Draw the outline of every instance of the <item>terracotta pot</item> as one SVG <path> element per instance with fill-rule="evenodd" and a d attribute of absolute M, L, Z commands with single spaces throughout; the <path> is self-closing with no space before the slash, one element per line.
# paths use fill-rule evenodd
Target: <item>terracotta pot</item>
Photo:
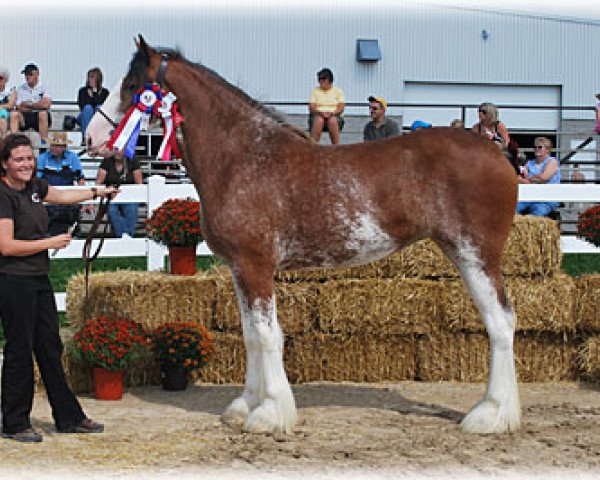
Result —
<path fill-rule="evenodd" d="M 196 246 L 187 247 L 189 246 L 169 246 L 170 273 L 178 275 L 194 275 L 196 272 Z"/>
<path fill-rule="evenodd" d="M 166 364 L 161 366 L 161 376 L 162 388 L 169 391 L 179 391 L 184 390 L 187 388 L 189 381 L 189 376 L 187 371 L 180 365 Z"/>
<path fill-rule="evenodd" d="M 95 398 L 101 400 L 119 400 L 122 398 L 123 390 L 123 373 L 121 370 L 117 371 L 109 371 L 101 367 L 95 367 L 93 370 L 93 374 Z"/>

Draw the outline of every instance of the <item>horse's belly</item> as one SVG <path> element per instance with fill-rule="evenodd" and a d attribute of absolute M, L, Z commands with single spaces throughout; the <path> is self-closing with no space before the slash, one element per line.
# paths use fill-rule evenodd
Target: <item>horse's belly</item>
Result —
<path fill-rule="evenodd" d="M 334 228 L 326 228 L 312 234 L 310 238 L 294 237 L 283 243 L 285 247 L 280 249 L 279 264 L 279 269 L 294 268 L 315 268 L 322 267 L 326 268 L 361 265 L 385 257 L 398 249 L 398 242 L 380 227 L 370 214 L 355 216 L 351 222 L 342 223 Z"/>

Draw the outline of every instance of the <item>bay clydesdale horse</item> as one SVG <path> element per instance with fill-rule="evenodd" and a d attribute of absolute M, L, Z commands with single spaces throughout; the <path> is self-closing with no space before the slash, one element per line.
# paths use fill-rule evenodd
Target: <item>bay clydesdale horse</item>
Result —
<path fill-rule="evenodd" d="M 273 275 L 276 270 L 298 268 L 352 266 L 382 258 L 425 236 L 434 240 L 459 270 L 479 310 L 490 339 L 491 360 L 487 392 L 461 422 L 466 431 L 483 433 L 514 431 L 520 426 L 520 408 L 513 352 L 515 313 L 507 297 L 501 274 L 501 258 L 514 215 L 517 196 L 517 176 L 495 144 L 468 131 L 446 128 L 433 128 L 398 137 L 351 145 L 321 146 L 206 67 L 188 62 L 178 51 L 150 48 L 141 36 L 121 89 L 121 113 L 130 105 L 133 94 L 147 82 L 156 82 L 176 95 L 185 121 L 181 127 L 183 140 L 181 146 L 184 164 L 199 194 L 202 207 L 202 233 L 211 250 L 230 266 L 240 307 L 247 358 L 247 370 L 244 391 L 224 412 L 225 421 L 242 420 L 246 430 L 254 432 L 292 431 L 297 417 L 295 402 L 283 365 L 283 336 L 278 323 Z M 96 146 L 106 140 L 106 134 L 96 137 L 93 123 L 87 130 Z"/>

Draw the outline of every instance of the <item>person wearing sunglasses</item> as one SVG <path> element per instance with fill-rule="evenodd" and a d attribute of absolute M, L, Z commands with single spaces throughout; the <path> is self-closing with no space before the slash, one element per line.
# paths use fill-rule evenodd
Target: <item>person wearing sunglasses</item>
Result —
<path fill-rule="evenodd" d="M 535 159 L 527 161 L 523 169 L 522 176 L 519 178 L 519 182 L 525 184 L 560 184 L 560 173 L 559 164 L 556 158 L 551 156 L 552 144 L 551 140 L 546 137 L 536 137 L 534 143 L 534 149 Z M 518 202 L 516 212 L 523 214 L 528 213 L 535 216 L 547 216 L 560 205 L 556 202 Z"/>
<path fill-rule="evenodd" d="M 323 68 L 317 74 L 319 86 L 314 88 L 311 93 L 309 103 L 309 128 L 311 137 L 317 144 L 320 140 L 321 134 L 325 131 L 329 133 L 332 145 L 339 144 L 340 140 L 340 134 L 344 124 L 343 113 L 345 106 L 345 99 L 344 92 L 339 88 L 333 85 L 334 78 L 332 71 L 328 68 Z"/>
<path fill-rule="evenodd" d="M 14 88 L 10 89 L 6 86 L 10 77 L 10 72 L 6 67 L 0 66 L 0 139 L 4 138 L 7 132 L 10 118 L 10 113 L 14 108 L 16 101 L 16 91 Z"/>
<path fill-rule="evenodd" d="M 364 128 L 363 135 L 364 141 L 369 141 L 387 137 L 394 136 L 399 134 L 399 129 L 397 123 L 393 120 L 384 116 L 387 109 L 387 102 L 380 96 L 368 96 L 370 116 L 372 120 L 367 123 Z"/>
<path fill-rule="evenodd" d="M 497 143 L 500 147 L 505 149 L 508 146 L 510 138 L 505 125 L 499 120 L 498 111 L 495 105 L 486 101 L 478 107 L 478 113 L 479 121 L 472 128 L 473 131 Z"/>

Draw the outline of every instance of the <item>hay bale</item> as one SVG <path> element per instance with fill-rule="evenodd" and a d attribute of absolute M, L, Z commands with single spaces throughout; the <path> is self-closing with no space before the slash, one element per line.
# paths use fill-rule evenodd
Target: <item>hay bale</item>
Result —
<path fill-rule="evenodd" d="M 358 333 L 362 335 L 390 335 L 420 333 L 432 333 L 438 329 L 443 315 L 442 288 L 440 283 L 431 281 L 398 278 L 392 279 L 336 280 L 326 282 L 320 286 L 317 302 L 317 316 L 319 330 L 325 333 Z"/>
<path fill-rule="evenodd" d="M 548 278 L 506 278 L 505 283 L 508 296 L 512 303 L 517 316 L 516 331 L 549 331 L 553 332 L 574 331 L 576 326 L 574 311 L 574 305 L 577 294 L 576 286 L 572 278 L 563 274 Z M 453 332 L 485 332 L 485 327 L 470 296 L 461 280 L 449 280 L 443 282 L 444 288 L 444 309 L 443 328 Z"/>
<path fill-rule="evenodd" d="M 212 355 L 207 364 L 203 369 L 195 371 L 192 378 L 200 381 L 219 384 L 236 383 L 244 383 L 246 370 L 246 354 L 242 336 L 230 333 L 212 332 L 216 352 Z"/>
<path fill-rule="evenodd" d="M 584 378 L 595 381 L 600 381 L 600 335 L 596 335 L 586 339 L 582 344 L 579 352 L 579 364 Z"/>
<path fill-rule="evenodd" d="M 286 345 L 284 358 L 289 379 L 294 383 L 317 381 L 345 381 L 368 382 L 407 380 L 414 378 L 416 342 L 413 336 L 394 335 L 382 336 L 372 336 L 311 333 L 306 335 L 299 335 L 289 338 Z"/>
<path fill-rule="evenodd" d="M 205 272 L 192 276 L 184 276 L 172 275 L 160 272 L 124 271 L 93 273 L 89 279 L 89 293 L 88 318 L 104 315 L 128 318 L 140 322 L 146 329 L 151 330 L 168 321 L 182 321 L 197 322 L 211 328 L 212 311 L 215 295 L 215 283 Z M 84 304 L 84 275 L 80 274 L 72 277 L 68 282 L 66 311 L 69 324 L 74 327 L 80 327 L 86 319 Z"/>
<path fill-rule="evenodd" d="M 575 316 L 578 328 L 583 331 L 592 332 L 600 332 L 600 312 L 598 308 L 600 304 L 600 274 L 594 274 L 592 275 L 586 275 L 575 279 L 575 283 L 578 291 L 577 299 L 575 303 Z"/>
<path fill-rule="evenodd" d="M 505 276 L 525 276 L 529 277 L 544 276 L 552 276 L 560 274 L 562 255 L 560 247 L 560 230 L 557 222 L 546 217 L 515 215 L 512 227 L 504 252 L 502 271 Z"/>
<path fill-rule="evenodd" d="M 472 382 L 487 382 L 489 367 L 489 351 L 488 336 L 477 333 L 443 333 L 435 336 L 419 338 L 417 349 L 417 369 L 416 378 L 423 381 L 446 381 L 450 380 Z M 525 382 L 569 381 L 578 379 L 577 354 L 580 342 L 574 335 L 528 332 L 516 334 L 514 342 L 515 361 L 518 381 Z"/>
<path fill-rule="evenodd" d="M 276 272 L 275 281 L 288 283 L 295 282 L 322 282 L 327 280 L 353 278 L 358 279 L 383 277 L 387 275 L 388 266 L 387 265 L 387 259 L 384 258 L 364 265 L 352 267 L 328 268 L 315 268 L 283 270 Z"/>
<path fill-rule="evenodd" d="M 281 282 L 275 284 L 275 293 L 277 305 L 277 312 L 278 320 L 284 333 L 302 333 L 315 330 L 315 315 L 318 292 L 318 285 L 307 283 L 287 283 Z M 213 328 L 220 331 L 235 333 L 242 333 L 242 326 L 238 302 L 235 292 L 231 275 L 223 270 L 219 270 L 210 277 L 215 281 L 216 291 L 216 299 L 214 309 Z"/>

